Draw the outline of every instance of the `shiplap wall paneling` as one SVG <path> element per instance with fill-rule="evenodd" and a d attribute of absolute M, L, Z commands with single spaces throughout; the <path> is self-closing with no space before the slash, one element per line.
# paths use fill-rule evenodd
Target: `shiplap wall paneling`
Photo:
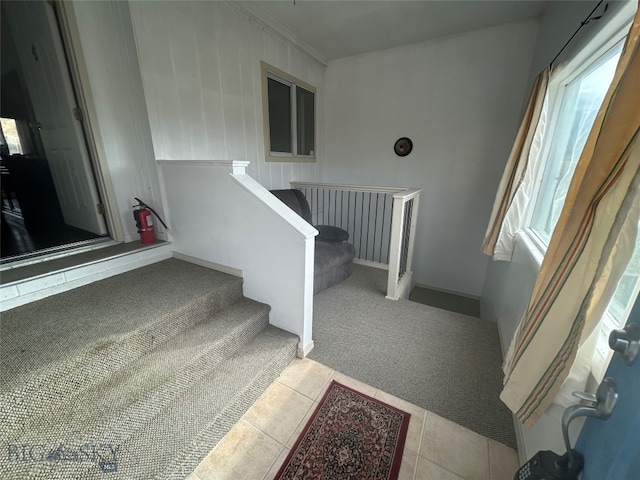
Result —
<path fill-rule="evenodd" d="M 324 66 L 232 5 L 222 2 L 131 2 L 131 10 L 156 158 L 175 160 L 208 159 L 249 160 L 248 173 L 267 188 L 284 188 L 293 180 L 317 181 L 322 155 L 322 94 L 324 86 Z M 317 128 L 316 149 L 319 162 L 306 164 L 290 162 L 267 163 L 264 159 L 263 125 L 260 60 L 273 65 L 317 87 Z"/>
<path fill-rule="evenodd" d="M 76 1 L 73 5 L 81 41 L 81 48 L 89 79 L 91 94 L 97 117 L 97 124 L 102 141 L 107 167 L 111 178 L 126 242 L 139 238 L 132 214 L 132 206 L 135 202 L 133 197 L 139 197 L 151 205 L 163 216 L 163 210 L 159 182 L 147 113 L 128 3 L 118 1 L 90 2 Z"/>

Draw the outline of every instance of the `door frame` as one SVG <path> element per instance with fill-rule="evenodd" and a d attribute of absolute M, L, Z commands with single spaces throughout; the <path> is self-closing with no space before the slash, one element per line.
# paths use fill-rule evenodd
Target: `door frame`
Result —
<path fill-rule="evenodd" d="M 106 152 L 102 138 L 98 127 L 97 112 L 91 91 L 88 72 L 82 52 L 80 35 L 73 7 L 70 2 L 65 2 L 57 0 L 45 0 L 53 7 L 64 49 L 77 103 L 82 112 L 82 118 L 81 122 L 98 192 L 102 202 L 108 233 L 112 239 L 121 242 L 125 241 L 124 230 L 120 216 L 112 180 L 108 167 Z"/>

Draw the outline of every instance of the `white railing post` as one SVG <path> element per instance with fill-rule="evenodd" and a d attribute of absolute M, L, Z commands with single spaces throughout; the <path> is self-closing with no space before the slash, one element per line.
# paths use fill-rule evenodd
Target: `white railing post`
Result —
<path fill-rule="evenodd" d="M 411 225 L 409 235 L 409 241 L 407 263 L 407 270 L 413 273 L 412 269 L 414 248 L 419 207 L 420 199 L 420 191 L 418 191 L 414 198 L 413 203 L 413 207 Z"/>
<path fill-rule="evenodd" d="M 396 198 L 396 194 L 394 194 L 390 246 L 389 269 L 386 298 L 396 300 L 398 299 L 398 279 L 400 272 L 400 262 L 402 241 L 402 227 L 404 223 L 404 213 L 405 215 L 404 203 L 401 198 Z"/>
<path fill-rule="evenodd" d="M 412 263 L 419 203 L 420 189 L 408 189 L 394 194 L 390 255 L 386 298 L 394 300 L 401 298 L 408 298 L 413 280 Z M 409 219 L 407 219 L 407 205 L 409 205 Z"/>

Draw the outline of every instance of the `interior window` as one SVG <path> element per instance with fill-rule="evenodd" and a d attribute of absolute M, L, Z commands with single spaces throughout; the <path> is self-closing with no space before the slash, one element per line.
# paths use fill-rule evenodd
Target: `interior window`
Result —
<path fill-rule="evenodd" d="M 262 62 L 263 88 L 264 132 L 266 157 L 266 161 L 315 161 L 315 88 L 290 75 Z"/>
<path fill-rule="evenodd" d="M 270 148 L 271 152 L 286 153 L 293 154 L 291 95 L 292 86 L 272 78 L 268 78 L 269 115 L 270 139 Z"/>
<path fill-rule="evenodd" d="M 298 154 L 303 155 L 314 156 L 314 119 L 315 115 L 314 100 L 314 93 L 301 87 L 296 87 L 296 94 L 297 116 L 297 138 Z"/>

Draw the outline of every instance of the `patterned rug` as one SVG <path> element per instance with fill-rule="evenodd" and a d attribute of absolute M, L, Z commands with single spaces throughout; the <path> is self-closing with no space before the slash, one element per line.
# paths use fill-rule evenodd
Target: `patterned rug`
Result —
<path fill-rule="evenodd" d="M 409 422 L 410 414 L 388 405 L 333 381 L 304 430 L 292 449 L 277 475 L 275 480 L 311 479 L 352 480 L 397 480 Z"/>

